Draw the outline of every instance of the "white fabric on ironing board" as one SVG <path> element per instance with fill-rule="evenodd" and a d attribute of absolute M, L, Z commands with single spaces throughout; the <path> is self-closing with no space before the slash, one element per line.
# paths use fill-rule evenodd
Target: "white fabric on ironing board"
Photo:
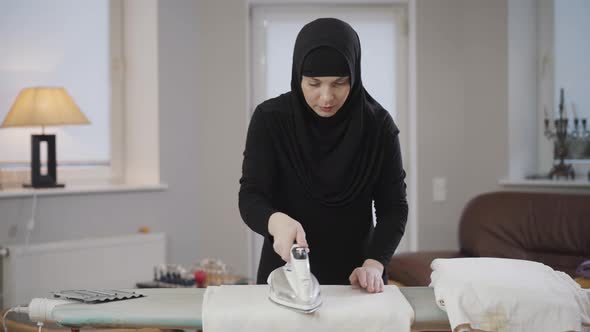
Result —
<path fill-rule="evenodd" d="M 322 306 L 315 312 L 311 314 L 303 314 L 275 304 L 268 299 L 269 289 L 268 285 L 242 285 L 240 286 L 230 286 L 208 287 L 204 296 L 203 309 L 203 330 L 207 332 L 230 331 L 344 331 L 362 331 L 366 332 L 389 331 L 409 332 L 414 316 L 414 312 L 407 300 L 396 286 L 385 286 L 383 293 L 370 294 L 359 288 L 348 286 L 337 286 L 327 285 L 321 286 Z"/>
<path fill-rule="evenodd" d="M 471 328 L 487 331 L 533 331 L 537 332 L 582 331 L 583 325 L 587 324 L 590 301 L 587 291 L 583 289 L 565 273 L 557 271 L 541 263 L 523 260 L 492 258 L 458 258 L 454 259 L 435 259 L 432 263 L 431 285 L 434 289 L 437 304 L 447 312 L 453 331 L 459 331 L 461 325 L 468 324 Z"/>

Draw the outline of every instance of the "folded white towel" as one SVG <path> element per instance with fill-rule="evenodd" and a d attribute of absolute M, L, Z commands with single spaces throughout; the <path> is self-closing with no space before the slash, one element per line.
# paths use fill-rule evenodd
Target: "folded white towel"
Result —
<path fill-rule="evenodd" d="M 537 332 L 582 331 L 582 325 L 587 323 L 590 301 L 587 291 L 583 289 L 565 273 L 557 271 L 543 264 L 531 261 L 495 258 L 459 258 L 455 259 L 435 259 L 432 263 L 431 287 L 433 287 L 438 305 L 447 312 L 452 327 L 456 332 L 464 326 L 486 331 L 533 331 Z"/>
<path fill-rule="evenodd" d="M 343 331 L 390 331 L 409 332 L 414 316 L 414 312 L 409 303 L 396 286 L 385 286 L 383 293 L 370 294 L 358 288 L 349 286 L 321 286 L 322 306 L 312 314 L 303 314 L 275 304 L 268 299 L 269 285 L 248 285 L 246 286 L 230 286 L 208 287 L 204 297 L 202 318 L 204 331 L 210 332 L 227 331 Z"/>

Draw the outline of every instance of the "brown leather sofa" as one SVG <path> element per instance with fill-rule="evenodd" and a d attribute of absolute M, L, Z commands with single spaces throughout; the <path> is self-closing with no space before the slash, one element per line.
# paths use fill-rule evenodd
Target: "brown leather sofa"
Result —
<path fill-rule="evenodd" d="M 590 259 L 590 194 L 570 194 L 519 192 L 494 192 L 480 195 L 471 200 L 464 209 L 460 220 L 459 233 L 459 251 L 435 251 L 406 253 L 394 256 L 388 267 L 389 279 L 406 286 L 429 286 L 431 273 L 430 264 L 434 258 L 475 257 L 496 257 L 531 260 L 540 262 L 576 277 L 575 270 L 580 263 Z"/>

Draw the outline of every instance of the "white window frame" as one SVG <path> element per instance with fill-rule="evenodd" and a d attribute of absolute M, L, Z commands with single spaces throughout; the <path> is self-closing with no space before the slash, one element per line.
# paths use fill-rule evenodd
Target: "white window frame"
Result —
<path fill-rule="evenodd" d="M 554 94 L 554 11 L 554 0 L 540 0 L 536 4 L 537 30 L 537 46 L 536 50 L 538 67 L 537 88 L 537 115 L 536 120 L 538 148 L 537 172 L 549 172 L 553 164 L 553 142 L 545 137 L 544 132 L 544 104 L 548 107 L 547 112 L 554 115 L 554 110 L 553 105 L 555 105 Z"/>

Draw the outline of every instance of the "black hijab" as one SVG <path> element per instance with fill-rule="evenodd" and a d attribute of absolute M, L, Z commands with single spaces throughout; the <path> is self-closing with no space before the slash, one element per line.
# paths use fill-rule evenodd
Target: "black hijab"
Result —
<path fill-rule="evenodd" d="M 328 206 L 340 206 L 348 203 L 372 185 L 378 177 L 383 154 L 382 137 L 385 130 L 390 130 L 397 134 L 398 131 L 392 121 L 387 121 L 388 114 L 364 89 L 361 79 L 361 51 L 359 37 L 350 25 L 340 20 L 332 18 L 322 18 L 313 21 L 304 26 L 297 36 L 294 49 L 292 71 L 288 124 L 281 124 L 290 129 L 286 131 L 287 138 L 286 151 L 298 177 L 309 194 L 315 199 Z M 341 109 L 331 117 L 324 118 L 319 116 L 307 105 L 301 89 L 302 68 L 306 56 L 319 47 L 330 47 L 340 52 L 348 64 L 351 88 L 349 95 Z"/>

